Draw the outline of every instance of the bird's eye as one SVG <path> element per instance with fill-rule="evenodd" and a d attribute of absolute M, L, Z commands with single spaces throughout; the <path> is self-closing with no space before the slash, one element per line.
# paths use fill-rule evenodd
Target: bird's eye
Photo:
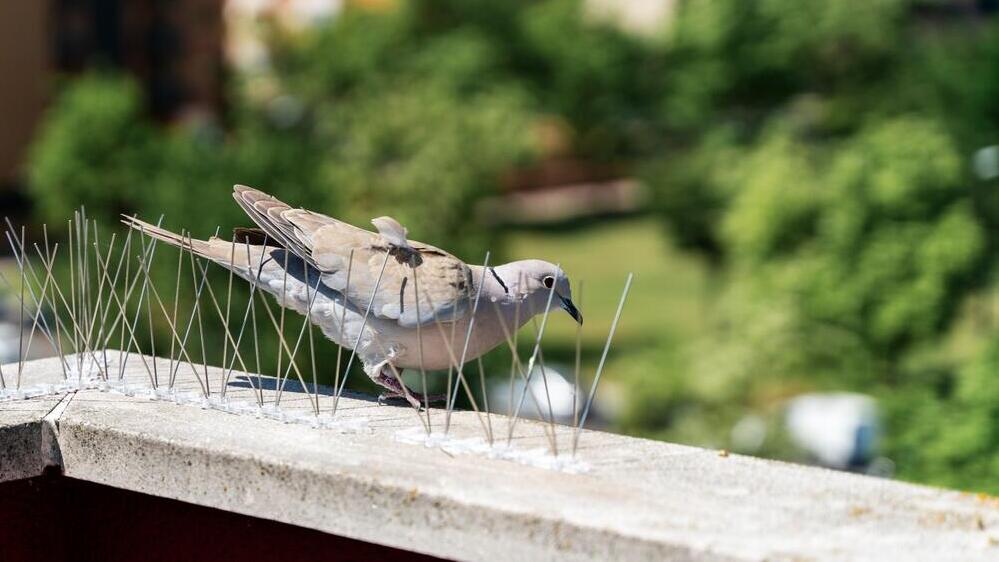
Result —
<path fill-rule="evenodd" d="M 545 288 L 550 289 L 553 287 L 555 281 L 554 277 L 550 276 L 545 276 L 542 281 Z"/>

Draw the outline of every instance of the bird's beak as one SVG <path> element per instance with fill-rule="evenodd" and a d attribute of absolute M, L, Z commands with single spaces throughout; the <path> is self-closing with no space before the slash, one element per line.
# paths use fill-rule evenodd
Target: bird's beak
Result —
<path fill-rule="evenodd" d="M 565 297 L 559 296 L 561 302 L 561 306 L 578 324 L 583 325 L 583 319 L 582 315 L 570 299 Z"/>

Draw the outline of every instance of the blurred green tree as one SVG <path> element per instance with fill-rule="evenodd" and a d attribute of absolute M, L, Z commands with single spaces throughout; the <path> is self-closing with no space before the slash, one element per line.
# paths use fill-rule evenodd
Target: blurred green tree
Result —
<path fill-rule="evenodd" d="M 61 224 L 71 216 L 74 209 L 85 203 L 96 211 L 115 217 L 115 213 L 136 207 L 149 171 L 159 166 L 159 157 L 153 147 L 156 141 L 155 130 L 144 118 L 144 106 L 141 92 L 135 83 L 124 78 L 101 75 L 90 75 L 73 81 L 60 96 L 55 105 L 47 114 L 29 158 L 28 185 L 41 218 L 56 225 Z"/>
<path fill-rule="evenodd" d="M 994 191 L 968 174 L 967 153 L 979 147 L 996 124 L 982 98 L 995 71 L 973 62 L 993 48 L 989 32 L 968 35 L 965 30 L 919 33 L 914 9 L 908 2 L 693 2 L 683 4 L 671 36 L 669 56 L 676 62 L 664 100 L 665 120 L 684 140 L 666 155 L 645 165 L 643 177 L 653 190 L 655 206 L 680 244 L 710 254 L 724 283 L 714 309 L 714 328 L 698 342 L 670 355 L 677 374 L 668 373 L 656 397 L 676 388 L 675 377 L 688 376 L 679 400 L 698 407 L 658 412 L 635 407 L 626 423 L 695 441 L 726 445 L 728 429 L 746 413 L 777 416 L 784 398 L 806 390 L 851 389 L 878 395 L 887 413 L 886 451 L 898 461 L 902 476 L 979 489 L 995 489 L 979 479 L 982 469 L 957 469 L 990 461 L 990 429 L 971 429 L 989 418 L 995 403 L 966 401 L 949 392 L 987 360 L 941 350 L 963 304 L 988 280 L 991 225 L 997 217 Z M 944 420 L 911 425 L 908 404 L 926 404 L 928 415 L 954 416 L 967 411 L 969 423 L 950 430 Z M 919 439 L 932 437 L 940 443 L 970 443 L 946 452 L 914 453 Z M 684 412 L 700 420 L 716 420 L 717 426 L 683 420 Z M 910 38 L 914 44 L 900 48 L 900 37 Z"/>

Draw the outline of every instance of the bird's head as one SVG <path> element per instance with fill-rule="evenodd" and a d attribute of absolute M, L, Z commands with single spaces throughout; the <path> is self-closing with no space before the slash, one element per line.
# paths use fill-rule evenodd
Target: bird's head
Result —
<path fill-rule="evenodd" d="M 526 302 L 531 306 L 534 313 L 543 313 L 551 294 L 551 308 L 560 307 L 579 323 L 583 323 L 583 317 L 573 302 L 569 278 L 561 268 L 549 262 L 531 259 L 513 262 L 492 268 L 486 273 L 513 299 L 519 299 Z"/>

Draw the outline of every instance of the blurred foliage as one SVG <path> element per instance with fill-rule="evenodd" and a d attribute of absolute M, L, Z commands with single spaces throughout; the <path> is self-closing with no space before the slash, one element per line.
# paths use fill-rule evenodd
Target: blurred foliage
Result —
<path fill-rule="evenodd" d="M 154 166 L 157 157 L 153 149 L 154 129 L 142 119 L 144 112 L 141 92 L 133 81 L 115 77 L 87 76 L 74 81 L 47 115 L 39 140 L 35 144 L 30 158 L 29 181 L 40 216 L 54 223 L 61 224 L 81 202 L 86 201 L 98 209 L 107 209 L 109 215 L 128 207 L 146 179 L 144 171 Z"/>
<path fill-rule="evenodd" d="M 884 402 L 888 408 L 889 430 L 895 437 L 888 441 L 886 453 L 894 459 L 904 477 L 950 487 L 981 489 L 995 492 L 995 476 L 999 468 L 999 390 L 994 382 L 999 371 L 999 346 L 994 339 L 989 341 L 985 349 L 944 380 L 945 388 L 930 384 L 907 385 L 899 389 L 900 395 Z"/>
<path fill-rule="evenodd" d="M 920 0 L 684 0 L 659 34 L 638 37 L 589 16 L 579 0 L 412 0 L 372 10 L 351 4 L 326 24 L 294 32 L 269 24 L 270 70 L 264 77 L 236 77 L 222 122 L 191 120 L 165 127 L 148 123 L 141 90 L 127 78 L 99 73 L 68 80 L 40 131 L 28 170 L 38 218 L 60 225 L 75 206 L 87 201 L 91 215 L 112 222 L 119 212 L 134 212 L 180 229 L 195 215 L 205 231 L 247 223 L 229 197 L 229 184 L 242 182 L 362 225 L 375 215 L 393 214 L 416 238 L 447 247 L 469 261 L 479 261 L 486 250 L 550 258 L 598 280 L 588 327 L 608 321 L 619 287 L 613 274 L 636 268 L 637 331 L 622 327 L 622 353 L 611 360 L 607 383 L 625 397 L 619 430 L 698 444 L 732 447 L 731 428 L 747 415 L 777 428 L 786 399 L 808 391 L 853 390 L 878 397 L 887 428 L 883 450 L 906 479 L 997 492 L 999 407 L 995 323 L 981 304 L 996 289 L 993 233 L 999 225 L 999 180 L 975 177 L 968 162 L 974 151 L 999 139 L 999 24 L 983 4 L 954 12 Z M 647 225 L 571 244 L 564 233 L 522 233 L 504 237 L 480 221 L 465 220 L 481 198 L 496 193 L 502 176 L 541 159 L 566 156 L 621 168 L 648 186 L 653 215 L 668 233 L 653 243 Z M 573 336 L 554 324 L 552 361 L 570 361 Z M 754 453 L 796 459 L 779 434 Z M 633 263 L 665 239 L 654 268 Z M 559 123 L 555 150 L 541 139 L 545 123 Z M 647 270 L 654 281 L 646 293 L 641 288 Z"/>
<path fill-rule="evenodd" d="M 314 198 L 316 160 L 296 132 L 280 130 L 266 122 L 260 115 L 237 115 L 231 131 L 224 132 L 211 121 L 194 121 L 169 129 L 155 128 L 145 118 L 141 93 L 133 81 L 119 76 L 96 74 L 76 79 L 67 86 L 46 117 L 34 146 L 29 168 L 29 188 L 37 206 L 38 218 L 58 226 L 81 204 L 87 205 L 89 215 L 106 225 L 115 223 L 120 212 L 134 212 L 146 218 L 166 215 L 168 225 L 173 217 L 200 216 L 204 230 L 194 235 L 210 235 L 216 225 L 245 223 L 240 210 L 232 206 L 229 188 L 235 178 L 248 185 L 266 183 L 291 197 Z"/>
<path fill-rule="evenodd" d="M 482 196 L 493 192 L 500 173 L 530 152 L 524 133 L 528 126 L 520 96 L 510 91 L 485 92 L 462 100 L 439 85 L 422 85 L 371 96 L 330 113 L 321 126 L 326 130 L 329 147 L 322 172 L 324 182 L 338 187 L 329 194 L 335 208 L 344 208 L 343 218 L 356 224 L 365 224 L 371 217 L 389 214 L 431 243 L 440 245 L 470 261 L 482 261 L 482 249 L 493 246 L 489 231 L 470 224 L 468 218 L 475 215 L 474 203 Z M 460 103 L 464 111 L 452 111 Z"/>
<path fill-rule="evenodd" d="M 987 476 L 999 460 L 994 396 L 978 387 L 996 379 L 994 344 L 956 352 L 944 343 L 962 321 L 960 305 L 989 288 L 994 268 L 995 180 L 984 181 L 970 174 L 970 152 L 995 140 L 999 127 L 994 110 L 996 66 L 984 61 L 997 50 L 996 21 L 972 32 L 965 21 L 941 20 L 928 29 L 911 2 L 692 1 L 684 3 L 671 36 L 670 58 L 679 62 L 663 101 L 679 144 L 643 166 L 641 174 L 654 191 L 653 202 L 679 244 L 710 257 L 723 284 L 710 314 L 713 325 L 678 350 L 648 352 L 673 366 L 659 383 L 644 377 L 624 423 L 630 429 L 687 441 L 733 446 L 729 430 L 745 415 L 779 416 L 784 400 L 801 392 L 846 389 L 876 395 L 885 411 L 885 451 L 903 478 L 995 492 L 997 483 Z M 990 318 L 970 338 L 985 341 L 994 339 L 995 324 Z M 787 456 L 777 439 L 756 453 Z"/>

